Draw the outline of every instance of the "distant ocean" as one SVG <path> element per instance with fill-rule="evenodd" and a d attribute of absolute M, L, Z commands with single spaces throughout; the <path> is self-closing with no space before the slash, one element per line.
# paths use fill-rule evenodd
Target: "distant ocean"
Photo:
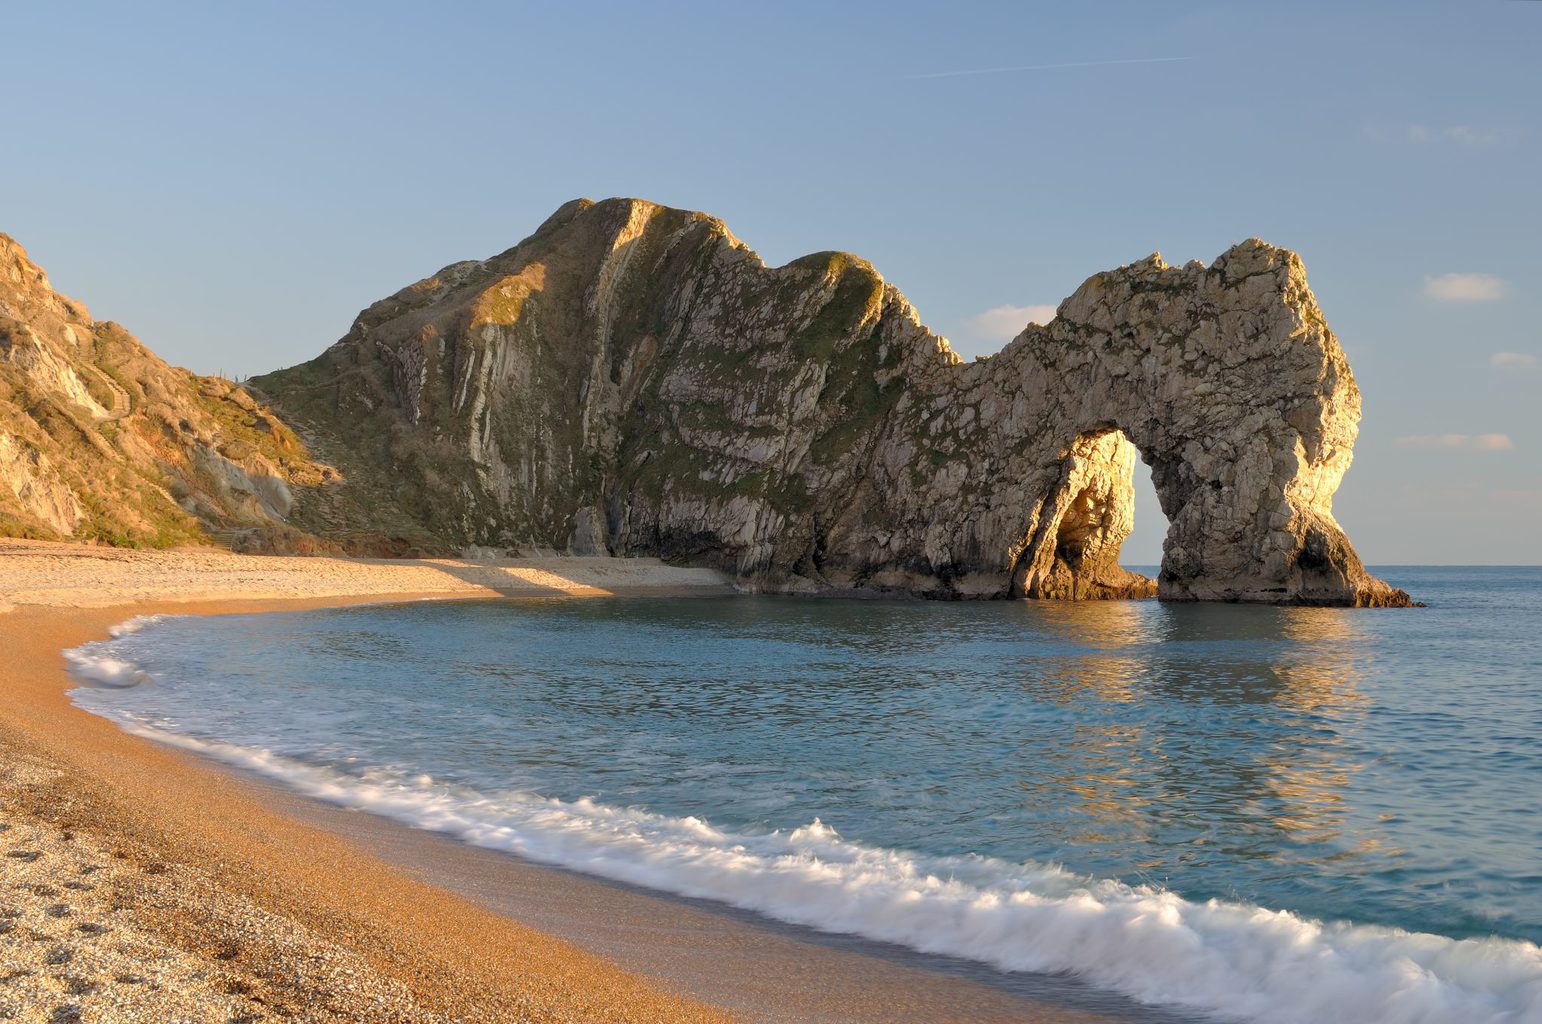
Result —
<path fill-rule="evenodd" d="M 1422 610 L 1366 611 L 1156 603 L 946 603 L 757 597 L 424 603 L 277 614 L 135 620 L 112 640 L 73 651 L 77 703 L 134 731 L 254 769 L 315 796 L 547 863 L 1012 971 L 1064 973 L 1141 1001 L 1225 1019 L 1293 1024 L 1542 1022 L 1542 629 L 1542 568 L 1379 567 L 1377 573 L 1430 605 Z"/>

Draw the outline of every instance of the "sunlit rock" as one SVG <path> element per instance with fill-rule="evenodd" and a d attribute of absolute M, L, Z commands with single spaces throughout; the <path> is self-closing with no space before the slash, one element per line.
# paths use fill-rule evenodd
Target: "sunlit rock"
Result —
<path fill-rule="evenodd" d="M 718 566 L 757 589 L 902 591 L 943 597 L 1135 597 L 1330 604 L 1403 604 L 1408 598 L 1367 574 L 1331 514 L 1331 497 L 1350 461 L 1361 405 L 1346 359 L 1313 299 L 1297 255 L 1251 239 L 1206 266 L 1168 267 L 1158 256 L 1089 278 L 1047 326 L 1030 326 L 995 357 L 964 364 L 867 262 L 843 253 L 819 253 L 770 269 L 715 218 L 631 199 L 567 203 L 525 242 L 490 260 L 458 263 L 365 309 L 347 335 L 319 358 L 255 383 L 348 480 L 296 491 L 295 522 L 322 535 L 411 524 L 453 551 L 473 545 L 644 554 Z M 1135 453 L 1149 464 L 1170 527 L 1156 584 L 1118 568 L 1118 548 L 1130 530 Z"/>
<path fill-rule="evenodd" d="M 334 475 L 312 461 L 295 435 L 237 385 L 166 365 L 117 323 L 94 320 L 83 305 L 54 292 L 45 274 L 10 237 L 0 234 L 0 534 L 142 546 L 163 546 L 214 541 L 242 550 L 312 550 L 317 541 L 286 523 L 293 487 L 315 486 Z"/>

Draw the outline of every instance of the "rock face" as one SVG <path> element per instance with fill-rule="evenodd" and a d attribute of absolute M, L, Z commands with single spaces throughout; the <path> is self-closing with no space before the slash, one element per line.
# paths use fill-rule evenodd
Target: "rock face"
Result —
<path fill-rule="evenodd" d="M 317 359 L 253 383 L 347 478 L 300 492 L 293 523 L 346 544 L 453 550 L 479 545 L 640 554 L 711 564 L 766 590 L 857 589 L 961 597 L 1160 597 L 1314 604 L 1407 604 L 1408 597 L 1367 574 L 1331 514 L 1331 497 L 1349 464 L 1360 412 L 1359 392 L 1293 253 L 1250 239 L 1206 266 L 1169 267 L 1157 256 L 1088 279 L 1047 326 L 1030 325 L 997 356 L 965 365 L 868 263 L 844 253 L 819 253 L 770 269 L 717 219 L 630 199 L 565 204 L 532 237 L 493 259 L 454 264 L 363 311 L 347 335 Z M 1120 570 L 1117 553 L 1130 528 L 1136 452 L 1149 464 L 1170 526 L 1158 582 Z"/>
<path fill-rule="evenodd" d="M 310 550 L 318 543 L 285 523 L 296 488 L 319 486 L 336 474 L 312 461 L 295 435 L 242 389 L 216 377 L 200 377 L 164 364 L 115 322 L 95 322 L 83 306 L 54 292 L 45 275 L 12 239 L 0 233 L 0 533 L 44 539 L 100 540 L 111 544 L 160 546 L 214 540 L 242 550 Z"/>

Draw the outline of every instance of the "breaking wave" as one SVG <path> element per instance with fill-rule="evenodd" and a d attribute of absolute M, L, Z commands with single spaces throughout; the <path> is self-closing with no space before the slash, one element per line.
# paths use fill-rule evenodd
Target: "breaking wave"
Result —
<path fill-rule="evenodd" d="M 150 680 L 148 676 L 135 662 L 114 657 L 105 652 L 109 645 L 105 642 L 89 644 L 63 652 L 74 677 L 89 687 L 119 689 L 132 687 Z M 137 633 L 147 626 L 163 621 L 168 616 L 158 615 L 135 617 L 109 628 L 108 633 L 114 640 Z"/>

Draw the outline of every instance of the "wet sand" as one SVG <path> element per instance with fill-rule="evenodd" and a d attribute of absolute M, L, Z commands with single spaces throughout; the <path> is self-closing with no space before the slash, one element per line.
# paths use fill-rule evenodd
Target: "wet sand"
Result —
<path fill-rule="evenodd" d="M 113 581 L 92 578 L 100 561 L 121 572 L 123 559 L 50 551 L 0 549 L 0 602 L 16 606 L 0 617 L 0 997 L 0 1019 L 51 1021 L 722 1021 L 988 1021 L 1083 1022 L 1127 1018 L 1123 1012 L 1088 1014 L 1028 995 L 1010 976 L 941 967 L 905 953 L 768 924 L 746 915 L 546 868 L 303 798 L 127 734 L 69 704 L 62 650 L 105 636 L 109 626 L 139 613 L 215 614 L 528 590 L 527 586 L 493 587 L 441 572 L 466 590 L 391 592 L 403 566 L 388 564 L 378 577 L 344 559 L 277 559 L 308 564 L 295 571 L 236 556 L 241 571 L 161 553 L 125 596 Z M 682 588 L 645 571 L 626 584 L 604 573 L 626 566 L 593 565 L 595 583 L 573 581 L 580 567 L 551 560 L 529 566 L 572 585 L 540 583 L 545 593 L 711 592 L 723 583 L 710 575 Z M 169 580 L 201 600 L 144 600 Z M 274 586 L 312 588 L 304 597 L 274 600 Z M 51 562 L 49 587 L 37 586 L 39 559 Z M 320 593 L 352 580 L 362 593 Z M 46 588 L 51 604 L 29 601 Z M 209 601 L 222 586 L 229 600 Z"/>

